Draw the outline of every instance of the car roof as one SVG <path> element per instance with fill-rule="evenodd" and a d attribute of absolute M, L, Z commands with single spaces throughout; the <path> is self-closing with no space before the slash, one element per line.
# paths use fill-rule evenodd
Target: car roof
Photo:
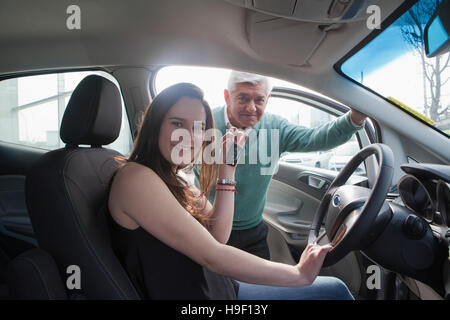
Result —
<path fill-rule="evenodd" d="M 81 15 L 81 30 L 68 30 L 66 26 L 68 3 L 63 1 L 40 0 L 39 2 L 18 0 L 1 0 L 0 21 L 0 75 L 29 70 L 76 68 L 101 66 L 111 70 L 123 66 L 146 66 L 151 67 L 169 64 L 207 65 L 253 71 L 289 80 L 308 79 L 308 74 L 325 74 L 330 72 L 337 61 L 372 31 L 365 26 L 366 20 L 349 22 L 328 36 L 311 58 L 309 67 L 292 67 L 305 61 L 323 35 L 317 27 L 324 23 L 299 21 L 272 16 L 234 5 L 224 0 L 158 0 L 146 1 L 142 0 L 120 1 L 115 0 L 77 1 Z M 373 2 L 380 6 L 383 19 L 404 1 L 401 0 L 378 0 Z"/>

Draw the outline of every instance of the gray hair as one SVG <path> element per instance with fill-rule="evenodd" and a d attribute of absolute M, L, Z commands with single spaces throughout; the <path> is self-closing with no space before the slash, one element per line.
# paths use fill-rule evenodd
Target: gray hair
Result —
<path fill-rule="evenodd" d="M 266 95 L 269 95 L 272 90 L 272 85 L 270 79 L 264 76 L 259 75 L 250 73 L 236 71 L 232 71 L 229 77 L 228 84 L 228 90 L 231 94 L 236 88 L 236 84 L 241 83 L 250 83 L 254 85 L 261 84 L 265 85 L 266 87 Z"/>

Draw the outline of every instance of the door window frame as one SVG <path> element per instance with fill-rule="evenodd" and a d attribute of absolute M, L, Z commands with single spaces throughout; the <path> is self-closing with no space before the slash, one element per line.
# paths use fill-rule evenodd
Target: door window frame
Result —
<path fill-rule="evenodd" d="M 282 98 L 287 99 L 301 103 L 328 113 L 334 116 L 338 117 L 344 114 L 350 110 L 350 108 L 340 103 L 322 96 L 316 95 L 312 93 L 296 89 L 281 87 L 274 87 L 271 93 L 271 97 Z M 360 131 L 355 133 L 360 149 L 371 143 L 375 143 L 379 142 L 377 130 L 378 126 L 374 120 L 370 118 L 366 118 L 366 123 L 362 132 Z M 377 168 L 377 164 L 373 159 L 369 158 L 364 161 L 366 176 L 368 180 L 369 186 L 376 176 Z M 366 137 L 361 137 L 360 134 L 364 132 Z"/>
<path fill-rule="evenodd" d="M 350 110 L 349 107 L 336 101 L 320 95 L 298 89 L 276 86 L 274 86 L 271 92 L 271 97 L 284 98 L 299 102 L 328 113 L 334 116 L 338 117 Z M 361 132 L 359 131 L 355 133 L 360 149 L 369 144 L 382 142 L 380 127 L 376 120 L 371 118 L 367 117 L 364 129 L 365 137 L 360 136 Z M 378 162 L 370 157 L 363 162 L 366 170 L 366 175 L 369 186 L 371 186 L 376 177 Z M 173 65 L 163 65 L 153 68 L 149 83 L 149 89 L 152 100 L 157 95 L 155 83 L 159 71 L 166 67 L 169 67 Z M 209 66 L 200 66 L 204 68 Z"/>

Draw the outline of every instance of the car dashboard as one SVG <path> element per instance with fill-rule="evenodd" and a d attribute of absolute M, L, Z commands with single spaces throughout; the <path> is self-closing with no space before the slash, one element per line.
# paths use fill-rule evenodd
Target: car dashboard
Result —
<path fill-rule="evenodd" d="M 398 182 L 397 186 L 399 197 L 394 201 L 405 206 L 429 224 L 438 240 L 445 241 L 449 241 L 450 231 L 450 166 L 427 164 L 410 164 L 400 166 L 406 174 Z M 420 227 L 418 227 L 417 233 L 420 233 Z"/>
<path fill-rule="evenodd" d="M 425 233 L 429 226 L 432 231 L 434 240 L 440 248 L 447 248 L 450 254 L 450 166 L 431 164 L 423 164 L 416 163 L 412 164 L 405 164 L 400 167 L 406 174 L 399 179 L 397 186 L 398 195 L 391 200 L 391 202 L 407 208 L 414 215 L 410 215 L 403 225 L 403 232 L 410 238 L 420 239 Z M 436 298 L 433 290 L 422 283 L 412 278 L 400 275 L 401 280 L 418 296 L 422 298 Z M 450 261 L 447 254 L 447 259 L 444 263 L 442 274 L 442 278 L 444 282 L 444 296 L 448 299 L 450 292 Z"/>

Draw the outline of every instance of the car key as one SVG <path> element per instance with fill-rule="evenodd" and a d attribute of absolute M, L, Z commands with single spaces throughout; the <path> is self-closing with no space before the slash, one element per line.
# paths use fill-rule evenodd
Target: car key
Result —
<path fill-rule="evenodd" d="M 227 165 L 236 166 L 238 162 L 240 156 L 243 150 L 243 149 L 237 142 L 237 137 L 235 137 L 235 140 L 233 144 L 232 148 L 229 149 L 226 156 L 226 163 Z M 232 159 L 232 162 L 231 163 L 227 162 L 231 159 Z"/>

